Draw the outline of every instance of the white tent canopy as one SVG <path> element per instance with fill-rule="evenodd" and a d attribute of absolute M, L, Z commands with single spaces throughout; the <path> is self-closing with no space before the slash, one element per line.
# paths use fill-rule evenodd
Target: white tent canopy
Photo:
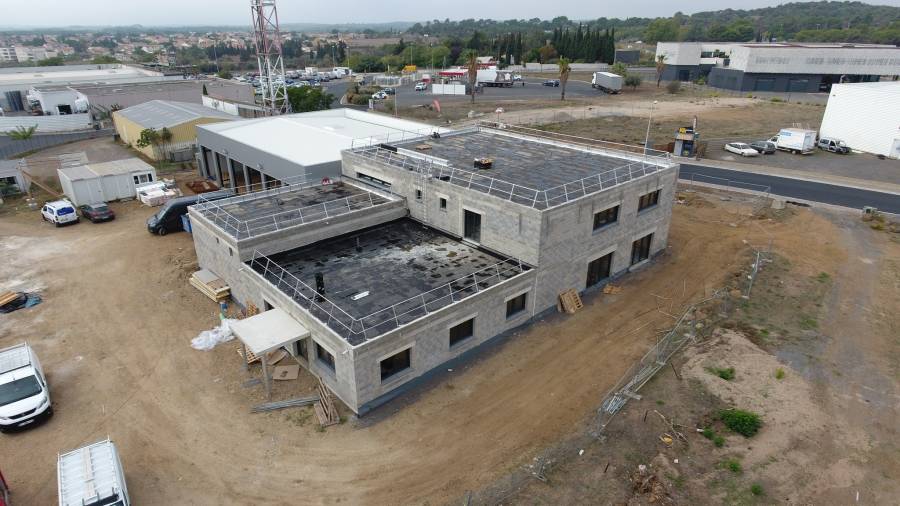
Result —
<path fill-rule="evenodd" d="M 267 396 L 270 396 L 271 391 L 270 380 L 266 355 L 270 352 L 309 336 L 309 330 L 284 311 L 280 309 L 273 309 L 238 321 L 231 325 L 231 329 L 235 336 L 242 342 L 243 356 L 246 358 L 248 349 L 261 359 L 262 370 Z"/>

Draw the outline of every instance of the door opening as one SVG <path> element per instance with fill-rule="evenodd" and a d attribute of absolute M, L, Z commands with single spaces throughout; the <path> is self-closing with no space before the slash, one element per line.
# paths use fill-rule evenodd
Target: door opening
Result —
<path fill-rule="evenodd" d="M 477 243 L 480 243 L 481 239 L 481 215 L 477 213 L 468 210 L 464 210 L 464 238 Z"/>

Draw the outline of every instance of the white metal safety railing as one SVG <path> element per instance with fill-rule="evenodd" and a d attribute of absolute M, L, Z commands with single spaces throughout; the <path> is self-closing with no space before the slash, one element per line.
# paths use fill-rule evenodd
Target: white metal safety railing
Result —
<path fill-rule="evenodd" d="M 391 201 L 367 191 L 365 194 L 354 195 L 288 210 L 278 212 L 247 220 L 239 220 L 220 207 L 208 210 L 206 216 L 217 225 L 237 239 L 251 238 L 264 233 L 282 230 L 286 228 L 321 221 L 362 209 L 367 209 L 391 202 Z"/>
<path fill-rule="evenodd" d="M 264 183 L 257 183 L 252 185 L 240 187 L 245 189 L 243 193 L 231 197 L 220 199 L 210 200 L 205 193 L 199 195 L 197 203 L 193 207 L 197 210 L 204 210 L 212 207 L 230 204 L 237 203 L 258 198 L 262 196 L 271 195 L 316 186 L 324 183 L 320 180 L 312 180 L 305 175 L 301 175 L 275 180 L 270 180 Z M 340 181 L 340 177 L 328 178 L 332 184 Z"/>
<path fill-rule="evenodd" d="M 396 152 L 379 146 L 373 146 L 350 151 L 349 156 L 375 160 L 396 167 L 412 171 L 423 171 L 432 177 L 459 186 L 475 190 L 535 208 L 544 209 L 554 207 L 595 192 L 603 191 L 627 182 L 664 170 L 666 166 L 639 160 L 580 179 L 542 190 L 484 175 L 469 170 L 453 167 L 444 160 L 427 157 L 419 157 Z"/>
<path fill-rule="evenodd" d="M 353 139 L 351 142 L 351 150 L 359 148 L 376 146 L 382 144 L 395 144 L 403 143 L 418 139 L 423 139 L 431 136 L 435 133 L 441 134 L 448 131 L 438 127 L 425 127 L 425 128 L 410 130 L 405 130 L 362 138 Z"/>
<path fill-rule="evenodd" d="M 247 264 L 268 282 L 287 294 L 311 315 L 343 337 L 351 344 L 356 345 L 407 324 L 421 317 L 451 305 L 531 270 L 530 266 L 515 259 L 505 259 L 466 276 L 455 279 L 442 285 L 361 317 L 354 317 L 325 296 L 320 294 L 293 274 L 268 257 L 255 251 L 253 258 Z"/>

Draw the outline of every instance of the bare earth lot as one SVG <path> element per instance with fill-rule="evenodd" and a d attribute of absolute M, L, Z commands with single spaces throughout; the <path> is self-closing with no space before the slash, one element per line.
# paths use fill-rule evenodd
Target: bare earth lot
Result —
<path fill-rule="evenodd" d="M 48 504 L 54 502 L 56 453 L 109 435 L 120 445 L 131 493 L 140 504 L 443 503 L 490 484 L 579 427 L 608 388 L 645 349 L 665 320 L 646 293 L 683 291 L 685 298 L 701 296 L 745 254 L 743 239 L 759 232 L 720 223 L 723 214 L 710 207 L 677 207 L 669 255 L 625 281 L 622 294 L 588 297 L 586 309 L 571 317 L 554 316 L 519 333 L 477 361 L 434 380 L 433 384 L 364 418 L 319 431 L 308 409 L 253 415 L 248 409 L 263 400 L 261 388 L 241 386 L 252 376 L 240 370 L 233 342 L 206 353 L 190 349 L 188 340 L 216 323 L 215 306 L 186 282 L 196 265 L 190 237 L 182 232 L 161 238 L 147 234 L 143 222 L 152 211 L 131 202 L 112 205 L 119 217 L 107 225 L 84 223 L 59 229 L 43 223 L 35 212 L 5 213 L 0 219 L 3 289 L 41 289 L 45 302 L 39 306 L 0 317 L 0 347 L 27 339 L 41 356 L 54 396 L 56 415 L 45 425 L 0 438 L 3 470 L 20 504 Z M 274 398 L 289 398 L 312 388 L 312 379 L 304 375 L 300 381 L 279 384 Z M 794 234 L 804 227 L 800 220 L 785 227 Z M 713 232 L 720 238 L 713 244 L 704 238 Z"/>

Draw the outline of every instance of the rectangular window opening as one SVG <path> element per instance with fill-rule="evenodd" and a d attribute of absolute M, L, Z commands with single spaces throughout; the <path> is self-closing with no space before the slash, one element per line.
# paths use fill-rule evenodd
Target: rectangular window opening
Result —
<path fill-rule="evenodd" d="M 449 329 L 449 343 L 451 347 L 469 338 L 473 337 L 474 333 L 474 317 Z"/>
<path fill-rule="evenodd" d="M 588 288 L 596 285 L 604 280 L 609 278 L 611 271 L 613 252 L 589 262 L 588 267 L 586 284 L 586 288 Z"/>
<path fill-rule="evenodd" d="M 524 293 L 507 301 L 506 306 L 506 318 L 508 319 L 517 315 L 525 311 L 526 307 L 527 293 Z"/>
<path fill-rule="evenodd" d="M 659 200 L 660 190 L 657 190 L 641 196 L 639 200 L 639 204 L 638 211 L 640 211 L 656 205 L 657 205 Z"/>
<path fill-rule="evenodd" d="M 652 239 L 653 234 L 649 234 L 633 242 L 631 265 L 634 265 L 649 258 Z"/>
<path fill-rule="evenodd" d="M 416 189 L 415 192 L 415 199 L 418 200 L 422 200 L 423 196 L 422 190 L 420 189 Z"/>
<path fill-rule="evenodd" d="M 618 205 L 594 214 L 593 225 L 593 230 L 597 230 L 618 221 L 619 207 Z"/>
<path fill-rule="evenodd" d="M 442 197 L 439 200 L 439 207 L 441 211 L 446 211 L 447 209 L 447 199 Z"/>
<path fill-rule="evenodd" d="M 408 348 L 400 352 L 385 359 L 380 362 L 380 368 L 381 380 L 384 381 L 410 368 L 411 364 L 411 348 Z"/>
<path fill-rule="evenodd" d="M 315 343 L 316 356 L 319 362 L 324 365 L 332 371 L 335 371 L 335 359 L 334 355 L 322 347 L 319 343 Z"/>

